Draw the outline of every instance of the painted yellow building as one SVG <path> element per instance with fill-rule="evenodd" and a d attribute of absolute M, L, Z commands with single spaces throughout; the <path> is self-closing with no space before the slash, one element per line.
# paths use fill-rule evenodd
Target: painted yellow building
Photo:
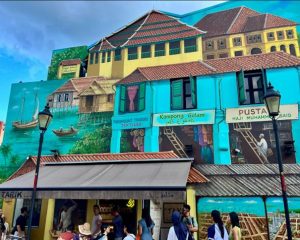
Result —
<path fill-rule="evenodd" d="M 79 59 L 71 59 L 69 60 L 64 60 L 60 63 L 58 68 L 57 77 L 58 79 L 65 78 L 69 78 L 71 77 L 76 78 L 80 77 L 81 60 Z"/>
<path fill-rule="evenodd" d="M 295 56 L 300 57 L 299 47 L 297 38 L 296 23 L 286 19 L 270 14 L 262 14 L 245 7 L 236 8 L 210 14 L 209 14 L 194 25 L 196 27 L 207 32 L 203 38 L 203 53 L 204 59 L 224 58 L 231 57 L 278 51 L 283 51 Z"/>
<path fill-rule="evenodd" d="M 87 76 L 102 76 L 108 78 L 119 79 L 125 77 L 139 67 L 156 66 L 168 64 L 195 61 L 202 59 L 202 36 L 204 32 L 194 27 L 182 23 L 176 19 L 158 11 L 151 11 L 127 26 L 107 37 L 101 40 L 93 47 L 92 47 L 89 52 Z"/>

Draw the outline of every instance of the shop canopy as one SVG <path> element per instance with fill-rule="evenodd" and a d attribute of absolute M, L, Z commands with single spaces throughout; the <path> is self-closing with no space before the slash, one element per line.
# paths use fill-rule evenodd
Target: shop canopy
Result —
<path fill-rule="evenodd" d="M 42 166 L 40 170 L 37 188 L 37 198 L 72 199 L 152 199 L 166 201 L 178 201 L 185 200 L 185 194 L 187 181 L 191 165 L 191 160 L 182 159 L 178 160 L 135 161 L 108 161 L 95 163 L 75 164 L 71 163 L 49 164 Z M 32 171 L 23 175 L 10 180 L 0 185 L 0 191 L 2 191 L 2 197 L 19 198 L 30 198 L 33 185 L 34 171 Z"/>

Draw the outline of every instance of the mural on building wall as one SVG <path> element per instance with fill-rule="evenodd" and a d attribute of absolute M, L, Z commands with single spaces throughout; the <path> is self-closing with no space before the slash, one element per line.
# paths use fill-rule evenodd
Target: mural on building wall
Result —
<path fill-rule="evenodd" d="M 285 221 L 284 208 L 282 198 L 268 198 L 266 203 L 267 205 L 269 225 L 270 237 L 270 239 L 276 239 L 274 240 L 284 239 L 287 235 Z M 293 239 L 300 239 L 300 199 L 299 197 L 297 198 L 289 198 L 288 200 L 290 216 L 291 226 L 292 231 Z"/>
<path fill-rule="evenodd" d="M 272 124 L 272 122 L 257 122 L 237 123 L 229 124 L 230 130 L 230 144 L 232 163 L 276 163 L 276 150 L 275 139 Z M 295 163 L 295 158 L 293 142 L 292 130 L 291 125 L 291 121 L 278 121 L 278 125 L 280 138 L 281 147 L 283 162 L 286 163 Z"/>
<path fill-rule="evenodd" d="M 145 136 L 145 129 L 141 128 L 142 129 L 130 129 L 122 130 L 121 145 L 121 152 L 144 152 Z"/>
<path fill-rule="evenodd" d="M 160 151 L 168 151 L 172 150 L 181 157 L 185 158 L 189 157 L 193 157 L 197 163 L 214 163 L 213 148 L 213 142 L 212 125 L 204 124 L 202 125 L 186 126 L 160 127 L 160 133 L 159 137 Z"/>
<path fill-rule="evenodd" d="M 51 81 L 45 81 L 13 84 L 12 86 L 6 123 L 6 132 L 0 154 L 0 165 L 3 166 L 0 178 L 3 180 L 13 173 L 26 159 L 30 155 L 36 155 L 39 141 L 39 131 L 37 119 L 38 112 L 42 110 L 52 94 L 66 84 L 67 80 L 53 80 Z M 79 113 L 78 105 L 68 105 L 58 108 L 50 108 L 53 115 L 53 119 L 45 135 L 42 154 L 47 155 L 53 154 L 53 150 L 57 150 L 60 154 L 75 153 L 98 153 L 110 151 L 111 131 L 111 123 L 112 111 L 98 112 L 89 112 Z M 71 97 L 71 94 L 67 97 Z"/>
<path fill-rule="evenodd" d="M 87 58 L 88 52 L 87 46 L 80 46 L 78 47 L 74 47 L 56 50 L 54 50 L 52 54 L 51 63 L 48 70 L 48 75 L 47 79 L 49 80 L 53 80 L 58 79 L 58 71 L 60 63 L 64 60 L 75 59 L 81 59 L 82 62 Z M 74 77 L 74 73 L 66 73 L 61 77 L 64 79 L 68 79 L 72 77 Z M 86 65 L 85 67 L 83 63 L 82 68 L 81 76 L 85 76 L 84 75 L 86 71 Z"/>
<path fill-rule="evenodd" d="M 197 208 L 199 228 L 199 239 L 207 239 L 207 230 L 210 225 L 213 224 L 211 216 L 211 210 L 217 210 L 221 212 L 223 222 L 227 223 L 228 220 L 229 213 L 233 211 L 237 213 L 239 217 L 242 234 L 243 239 L 267 240 L 267 229 L 264 206 L 262 199 L 256 197 L 250 198 L 199 198 L 197 202 Z M 226 227 L 229 231 L 230 227 L 226 223 Z"/>
<path fill-rule="evenodd" d="M 203 198 L 199 198 L 197 202 L 197 212 L 199 227 L 199 239 L 207 239 L 207 229 L 212 224 L 211 213 L 212 210 L 217 210 L 221 212 L 223 221 L 229 231 L 229 225 L 225 223 L 228 221 L 228 214 L 233 211 L 238 213 L 242 232 L 243 239 L 252 240 L 268 240 L 268 233 L 266 220 L 264 203 L 261 197 L 221 197 L 215 198 L 205 197 Z M 266 208 L 268 215 L 269 233 L 270 239 L 275 240 L 285 239 L 287 233 L 286 232 L 284 209 L 282 199 L 283 198 L 271 197 L 266 199 Z M 290 216 L 292 229 L 293 239 L 300 239 L 300 198 L 288 198 Z"/>

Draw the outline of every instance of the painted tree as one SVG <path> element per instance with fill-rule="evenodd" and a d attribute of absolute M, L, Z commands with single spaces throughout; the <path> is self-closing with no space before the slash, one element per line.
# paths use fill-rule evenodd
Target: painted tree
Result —
<path fill-rule="evenodd" d="M 0 146 L 0 151 L 5 161 L 5 167 L 7 162 L 7 161 L 10 155 L 12 150 L 10 145 L 8 144 L 4 144 Z"/>

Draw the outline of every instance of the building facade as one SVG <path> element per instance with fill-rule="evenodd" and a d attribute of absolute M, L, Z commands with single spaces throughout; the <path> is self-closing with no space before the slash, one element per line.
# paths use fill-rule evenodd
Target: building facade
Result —
<path fill-rule="evenodd" d="M 203 39 L 203 53 L 204 59 L 210 59 L 231 57 L 273 52 L 278 51 L 283 51 L 298 57 L 300 56 L 296 27 L 297 23 L 291 21 L 271 14 L 262 14 L 246 7 L 239 7 L 231 9 L 209 14 L 196 23 L 195 27 L 207 32 Z"/>

